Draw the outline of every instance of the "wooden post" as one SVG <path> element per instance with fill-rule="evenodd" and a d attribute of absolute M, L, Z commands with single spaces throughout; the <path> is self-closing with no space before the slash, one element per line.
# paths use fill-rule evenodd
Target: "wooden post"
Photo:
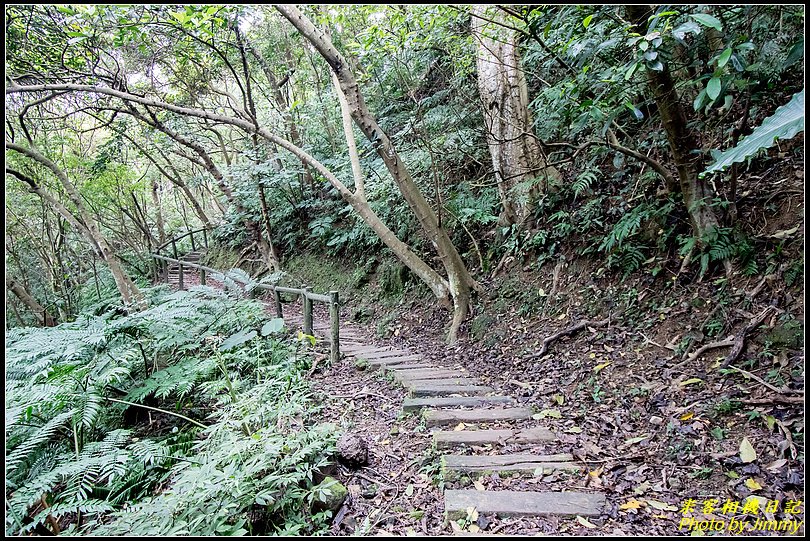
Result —
<path fill-rule="evenodd" d="M 178 286 L 180 290 L 184 290 L 184 274 L 183 267 L 182 263 L 178 263 Z"/>
<path fill-rule="evenodd" d="M 312 312 L 313 306 L 312 301 L 309 297 L 309 293 L 311 292 L 311 288 L 307 286 L 301 286 L 304 291 L 303 296 L 304 307 L 303 305 L 304 333 L 309 335 L 313 335 L 313 316 Z"/>
<path fill-rule="evenodd" d="M 192 251 L 196 251 L 196 247 L 194 237 L 194 233 L 192 230 L 190 234 L 191 240 Z"/>
<path fill-rule="evenodd" d="M 274 288 L 273 290 L 276 312 L 278 318 L 283 318 L 283 313 L 280 293 Z"/>
<path fill-rule="evenodd" d="M 200 268 L 199 271 L 200 281 L 201 285 L 206 285 L 206 273 L 205 269 Z"/>
<path fill-rule="evenodd" d="M 174 259 L 178 259 L 177 248 L 175 239 L 172 239 L 172 245 L 173 257 Z"/>
<path fill-rule="evenodd" d="M 331 362 L 337 362 L 340 356 L 339 339 L 339 329 L 340 325 L 339 318 L 339 295 L 338 291 L 330 291 L 330 308 L 331 337 L 330 358 Z"/>
<path fill-rule="evenodd" d="M 204 246 L 206 250 L 208 247 L 207 231 L 204 227 L 202 231 L 203 234 Z"/>

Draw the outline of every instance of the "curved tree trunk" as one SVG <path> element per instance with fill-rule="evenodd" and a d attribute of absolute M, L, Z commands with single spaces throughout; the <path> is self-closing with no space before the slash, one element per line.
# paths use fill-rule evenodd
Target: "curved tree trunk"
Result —
<path fill-rule="evenodd" d="M 713 209 L 710 205 L 714 195 L 705 180 L 697 176 L 702 169 L 701 155 L 696 151 L 699 147 L 695 134 L 688 126 L 688 120 L 667 64 L 659 71 L 647 69 L 648 84 L 656 101 L 678 174 L 678 178 L 684 202 L 690 217 L 690 221 L 698 244 L 703 244 L 719 226 L 719 222 Z M 653 13 L 653 7 L 648 5 L 627 5 L 626 9 L 628 16 L 642 34 L 646 31 L 648 17 Z"/>
<path fill-rule="evenodd" d="M 486 130 L 486 138 L 491 156 L 502 206 L 501 223 L 507 225 L 523 222 L 532 210 L 532 201 L 538 189 L 522 184 L 534 178 L 544 179 L 544 191 L 550 181 L 560 180 L 559 172 L 553 167 L 549 167 L 537 138 L 533 136 L 533 125 L 528 106 L 528 91 L 524 72 L 520 60 L 517 32 L 486 20 L 490 19 L 496 21 L 504 17 L 501 11 L 487 6 L 479 5 L 472 8 L 472 31 L 478 42 L 477 67 L 478 74 L 477 78 Z"/>
<path fill-rule="evenodd" d="M 36 300 L 20 283 L 14 280 L 7 274 L 5 279 L 7 290 L 13 293 L 21 302 L 27 306 L 36 317 L 38 322 L 42 326 L 51 327 L 56 325 L 54 317 L 40 304 Z"/>
<path fill-rule="evenodd" d="M 447 274 L 447 281 L 454 308 L 453 319 L 448 335 L 448 342 L 453 343 L 457 338 L 458 328 L 468 313 L 471 289 L 479 286 L 470 274 L 458 252 L 444 229 L 440 227 L 437 216 L 411 177 L 409 172 L 387 135 L 378 124 L 366 105 L 358 84 L 352 73 L 346 60 L 322 31 L 318 28 L 295 7 L 276 5 L 276 9 L 311 43 L 332 68 L 347 102 L 353 120 L 373 146 L 385 164 L 406 201 L 415 215 L 428 239 L 436 250 Z"/>
<path fill-rule="evenodd" d="M 141 309 L 145 307 L 145 299 L 139 289 L 124 270 L 122 263 L 110 246 L 106 238 L 102 235 L 97 223 L 85 206 L 79 193 L 64 171 L 52 161 L 36 150 L 11 143 L 6 143 L 6 148 L 13 150 L 37 162 L 51 170 L 60 182 L 71 202 L 76 207 L 80 220 L 60 204 L 56 208 L 60 213 L 65 212 L 65 218 L 74 223 L 79 223 L 83 226 L 79 230 L 92 244 L 100 256 L 108 265 L 121 295 L 124 305 L 128 308 Z M 36 185 L 36 193 L 44 194 L 43 190 Z M 52 197 L 49 201 L 55 201 Z"/>

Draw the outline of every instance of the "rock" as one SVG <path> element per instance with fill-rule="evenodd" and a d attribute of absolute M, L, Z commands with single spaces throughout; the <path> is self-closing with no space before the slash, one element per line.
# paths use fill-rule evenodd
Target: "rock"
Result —
<path fill-rule="evenodd" d="M 328 475 L 320 484 L 315 487 L 314 491 L 316 495 L 313 505 L 316 511 L 326 510 L 337 511 L 341 506 L 345 500 L 349 490 L 338 480 Z"/>
<path fill-rule="evenodd" d="M 339 457 L 344 462 L 352 466 L 360 466 L 365 465 L 368 461 L 368 444 L 364 439 L 351 433 L 348 433 L 341 436 L 336 445 Z"/>
<path fill-rule="evenodd" d="M 662 417 L 658 416 L 651 416 L 649 420 L 650 424 L 657 426 L 663 424 L 664 420 Z"/>

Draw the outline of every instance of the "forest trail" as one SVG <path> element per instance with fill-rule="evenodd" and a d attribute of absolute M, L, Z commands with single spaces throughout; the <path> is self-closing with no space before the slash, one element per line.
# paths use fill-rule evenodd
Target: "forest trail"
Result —
<path fill-rule="evenodd" d="M 569 453 L 559 453 L 557 435 L 539 423 L 532 409 L 518 406 L 514 397 L 500 394 L 464 368 L 442 366 L 406 349 L 371 344 L 363 330 L 343 322 L 340 329 L 341 367 L 359 372 L 367 384 L 376 371 L 387 377 L 388 384 L 406 390 L 406 397 L 401 401 L 399 418 L 411 413 L 420 416 L 426 428 L 430 430 L 430 443 L 435 451 L 434 460 L 444 479 L 451 479 L 463 488 L 442 490 L 444 515 L 447 519 L 473 525 L 482 517 L 547 517 L 551 516 L 598 517 L 604 512 L 607 497 L 601 492 L 567 491 L 486 490 L 473 476 L 484 474 L 512 475 L 538 477 L 551 474 L 580 476 L 589 470 L 588 465 Z M 314 334 L 321 345 L 329 345 L 329 324 L 322 318 L 313 322 Z M 286 309 L 285 324 L 291 330 L 303 328 L 303 317 L 299 311 Z M 196 268 L 183 271 L 184 287 L 199 285 L 200 279 Z M 176 265 L 169 265 L 166 282 L 178 288 L 180 274 Z M 198 263 L 201 253 L 192 251 L 181 260 Z M 340 387 L 340 381 L 322 381 L 321 386 L 327 388 Z M 209 277 L 208 284 L 218 288 L 223 285 Z M 271 302 L 263 301 L 270 313 L 274 310 Z M 333 529 L 342 517 L 339 511 Z"/>

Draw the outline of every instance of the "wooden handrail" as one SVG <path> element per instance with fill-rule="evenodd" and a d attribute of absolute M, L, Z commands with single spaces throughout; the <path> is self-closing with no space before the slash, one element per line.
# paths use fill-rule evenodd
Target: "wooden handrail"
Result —
<path fill-rule="evenodd" d="M 163 243 L 155 248 L 155 253 L 159 254 L 162 249 L 166 247 L 173 242 L 177 242 L 190 235 L 201 232 L 205 234 L 210 228 L 206 227 L 202 227 L 197 229 L 188 231 L 181 235 L 168 240 Z M 207 240 L 207 234 L 206 236 L 206 242 Z"/>
<path fill-rule="evenodd" d="M 306 334 L 313 334 L 312 324 L 313 320 L 312 307 L 314 301 L 329 305 L 330 317 L 330 338 L 331 342 L 330 355 L 331 361 L 336 362 L 339 358 L 339 291 L 330 291 L 328 295 L 314 293 L 306 286 L 300 289 L 268 284 L 256 284 L 254 288 L 271 291 L 274 293 L 277 316 L 283 318 L 279 294 L 286 293 L 301 296 L 304 301 L 304 321 Z M 200 270 L 201 283 L 204 283 L 206 273 L 221 275 L 246 285 L 250 282 L 234 276 L 227 276 L 227 273 L 207 266 L 161 255 L 157 253 L 150 253 L 153 258 L 164 261 L 177 264 L 182 278 L 183 267 L 190 267 Z"/>

